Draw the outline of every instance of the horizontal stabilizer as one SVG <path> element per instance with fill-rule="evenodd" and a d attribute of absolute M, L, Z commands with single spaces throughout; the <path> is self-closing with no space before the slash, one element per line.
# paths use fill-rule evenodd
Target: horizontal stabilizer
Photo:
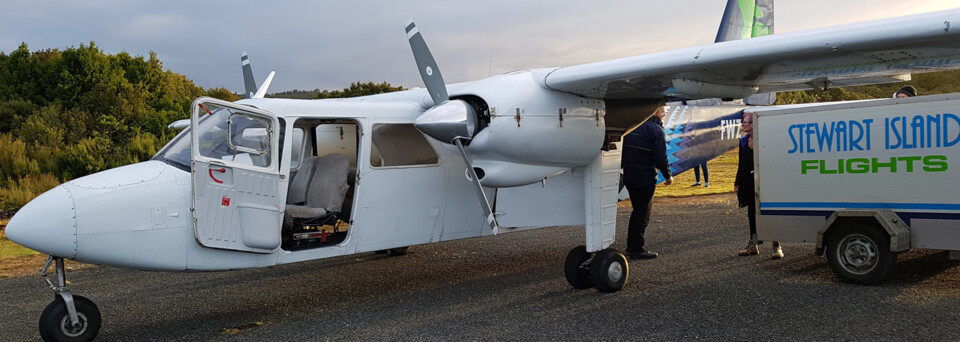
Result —
<path fill-rule="evenodd" d="M 263 98 L 265 95 L 275 75 L 275 71 L 271 71 L 271 72 L 267 77 L 263 83 L 253 96 L 250 98 Z"/>

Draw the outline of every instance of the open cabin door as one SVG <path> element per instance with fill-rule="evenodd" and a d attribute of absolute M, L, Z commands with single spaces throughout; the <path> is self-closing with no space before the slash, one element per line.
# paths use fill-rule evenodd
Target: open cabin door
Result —
<path fill-rule="evenodd" d="M 206 247 L 261 253 L 270 253 L 280 246 L 281 241 L 280 230 L 282 218 L 280 189 L 279 144 L 279 120 L 269 112 L 206 97 L 202 97 L 193 102 L 191 119 L 193 208 L 196 241 Z"/>

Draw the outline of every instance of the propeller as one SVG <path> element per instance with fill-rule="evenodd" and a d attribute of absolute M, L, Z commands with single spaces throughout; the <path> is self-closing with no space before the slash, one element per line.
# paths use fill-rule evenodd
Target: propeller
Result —
<path fill-rule="evenodd" d="M 409 20 L 405 28 L 412 51 L 423 82 L 433 102 L 432 107 L 423 112 L 415 121 L 415 127 L 423 133 L 443 142 L 456 145 L 467 167 L 467 172 L 474 186 L 475 191 L 488 224 L 496 235 L 499 226 L 472 162 L 464 146 L 476 134 L 476 113 L 472 106 L 461 100 L 450 100 L 441 72 L 424 39 L 413 21 Z"/>
<path fill-rule="evenodd" d="M 257 87 L 248 56 L 246 52 L 244 51 L 241 56 L 241 63 L 245 89 L 245 92 L 248 98 L 263 98 L 265 95 L 267 90 L 272 82 L 272 80 L 275 75 L 275 71 L 272 71 L 258 89 Z"/>

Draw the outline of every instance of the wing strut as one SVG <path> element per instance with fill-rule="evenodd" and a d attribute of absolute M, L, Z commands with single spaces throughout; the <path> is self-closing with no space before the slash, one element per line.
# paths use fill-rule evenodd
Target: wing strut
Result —
<path fill-rule="evenodd" d="M 492 228 L 493 234 L 497 234 L 499 227 L 498 223 L 491 207 L 488 201 L 478 176 L 466 151 L 460 138 L 454 139 L 454 140 L 454 141 L 467 167 L 467 171 L 473 184 L 475 185 L 475 192 L 480 202 L 483 213 L 488 225 Z"/>

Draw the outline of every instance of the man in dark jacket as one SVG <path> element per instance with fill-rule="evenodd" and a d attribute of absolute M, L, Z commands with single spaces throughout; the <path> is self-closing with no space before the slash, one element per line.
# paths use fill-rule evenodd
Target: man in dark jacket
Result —
<path fill-rule="evenodd" d="M 666 143 L 662 120 L 665 114 L 665 109 L 662 105 L 652 117 L 624 137 L 622 160 L 621 165 L 624 172 L 624 183 L 629 193 L 633 211 L 630 217 L 626 252 L 631 259 L 650 259 L 658 257 L 657 253 L 648 251 L 644 248 L 645 242 L 643 235 L 649 222 L 652 205 L 652 201 L 656 187 L 658 170 L 664 176 L 664 185 L 670 185 L 673 180 L 669 167 L 666 152 Z"/>

